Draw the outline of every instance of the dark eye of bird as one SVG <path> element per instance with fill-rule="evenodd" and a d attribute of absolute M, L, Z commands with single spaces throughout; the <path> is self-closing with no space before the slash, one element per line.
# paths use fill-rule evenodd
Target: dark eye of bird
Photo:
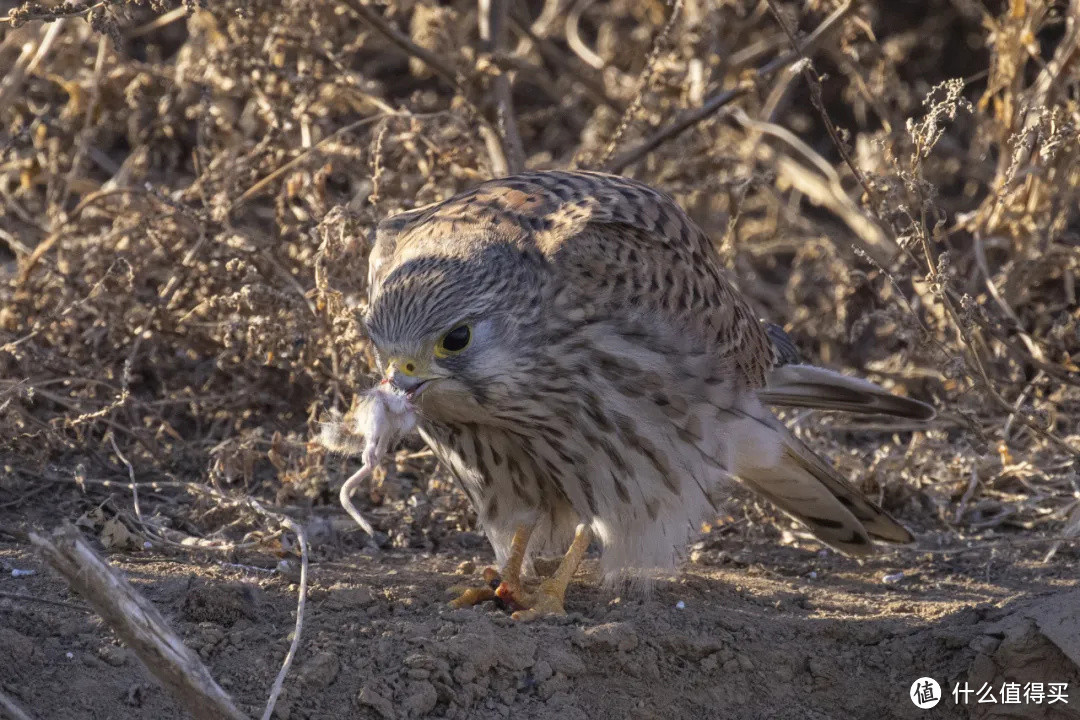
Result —
<path fill-rule="evenodd" d="M 459 352 L 467 347 L 471 338 L 471 329 L 466 325 L 460 325 L 449 331 L 442 339 L 442 345 L 444 349 L 450 352 Z"/>

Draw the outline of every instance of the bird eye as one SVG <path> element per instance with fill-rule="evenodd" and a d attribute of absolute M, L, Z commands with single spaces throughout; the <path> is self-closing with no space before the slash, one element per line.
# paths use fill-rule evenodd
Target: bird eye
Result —
<path fill-rule="evenodd" d="M 443 358 L 460 353 L 468 347 L 471 341 L 471 330 L 468 325 L 464 324 L 455 327 L 448 332 L 440 339 L 435 348 L 436 357 Z"/>

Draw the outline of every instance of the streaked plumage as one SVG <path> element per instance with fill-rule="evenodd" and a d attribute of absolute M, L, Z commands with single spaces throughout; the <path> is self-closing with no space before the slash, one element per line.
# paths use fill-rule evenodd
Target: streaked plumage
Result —
<path fill-rule="evenodd" d="M 827 544 L 854 555 L 870 552 L 872 539 L 907 543 L 911 534 L 861 495 L 778 421 L 762 403 L 928 418 L 929 406 L 892 395 L 869 383 L 798 363 L 798 353 L 781 329 L 760 323 L 741 294 L 726 280 L 712 242 L 669 197 L 636 181 L 592 172 L 532 172 L 487 182 L 450 200 L 391 217 L 379 225 L 369 263 L 370 297 L 365 323 L 392 380 L 415 394 L 420 432 L 467 493 L 501 562 L 506 560 L 515 528 L 537 522 L 528 553 L 565 550 L 579 521 L 589 526 L 602 543 L 605 571 L 671 566 L 701 521 L 711 518 L 737 478 L 798 519 Z"/>

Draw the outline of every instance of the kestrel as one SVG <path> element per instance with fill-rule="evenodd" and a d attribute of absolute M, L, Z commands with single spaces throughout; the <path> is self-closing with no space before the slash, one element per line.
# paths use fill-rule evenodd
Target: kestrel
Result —
<path fill-rule="evenodd" d="M 793 345 L 781 329 L 758 321 L 746 300 L 724 276 L 721 260 L 709 239 L 667 195 L 633 180 L 597 172 L 528 172 L 493 180 L 448 200 L 391 217 L 378 225 L 369 262 L 369 302 L 364 320 L 386 378 L 410 398 L 417 411 L 418 431 L 470 499 L 501 567 L 501 584 L 468 590 L 452 603 L 461 607 L 496 595 L 518 609 L 518 619 L 563 612 L 564 591 L 593 537 L 602 547 L 602 568 L 608 575 L 673 566 L 702 522 L 711 519 L 736 482 L 744 484 L 805 525 L 822 542 L 846 554 L 872 553 L 874 541 L 910 543 L 911 533 L 855 489 L 779 421 L 766 406 L 815 408 L 928 419 L 934 410 L 921 402 L 893 395 L 871 383 L 800 363 Z M 522 585 L 522 565 L 537 554 L 566 551 L 558 570 L 531 592 Z"/>

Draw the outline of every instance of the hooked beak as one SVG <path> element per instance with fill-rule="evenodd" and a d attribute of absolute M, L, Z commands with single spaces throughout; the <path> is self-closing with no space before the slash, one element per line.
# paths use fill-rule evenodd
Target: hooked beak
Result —
<path fill-rule="evenodd" d="M 438 378 L 433 374 L 427 368 L 416 361 L 408 358 L 391 358 L 387 364 L 385 375 L 385 380 L 404 393 L 410 398 L 414 398 L 433 380 Z"/>

